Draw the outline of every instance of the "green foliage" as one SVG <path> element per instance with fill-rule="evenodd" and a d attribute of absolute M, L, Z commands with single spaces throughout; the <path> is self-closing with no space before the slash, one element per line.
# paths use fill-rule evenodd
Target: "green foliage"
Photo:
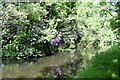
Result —
<path fill-rule="evenodd" d="M 116 6 L 116 10 L 114 11 L 118 14 L 117 15 L 114 19 L 112 23 L 113 26 L 111 27 L 115 30 L 117 30 L 117 33 L 118 37 L 116 38 L 120 39 L 120 24 L 119 26 L 120 22 L 120 2 L 119 2 L 114 6 Z M 120 41 L 119 42 L 120 44 Z"/>
<path fill-rule="evenodd" d="M 118 76 L 118 68 L 117 70 L 118 64 L 118 59 L 117 61 L 118 57 L 119 52 L 120 54 L 119 47 L 118 45 L 113 45 L 111 48 L 104 52 L 96 54 L 96 55 L 93 59 L 92 57 L 92 61 L 88 64 L 89 66 L 84 70 L 78 73 L 75 77 L 78 78 L 117 78 Z"/>
<path fill-rule="evenodd" d="M 2 54 L 3 58 L 8 58 L 10 57 L 11 59 L 14 58 L 20 59 L 25 58 L 35 57 L 39 57 L 51 55 L 55 53 L 58 53 L 61 49 L 63 52 L 65 47 L 62 47 L 56 48 L 51 45 L 51 41 L 55 38 L 57 34 L 63 30 L 68 27 L 66 20 L 66 19 L 68 20 L 70 24 L 74 24 L 73 22 L 68 19 L 71 15 L 75 15 L 76 14 L 75 10 L 76 8 L 75 2 L 71 3 L 72 2 L 48 3 L 40 2 L 42 3 L 3 3 L 3 7 L 1 11 L 2 15 L 3 24 L 2 27 Z M 64 38 L 62 41 L 61 46 L 63 45 L 65 46 L 67 42 L 65 38 L 69 38 L 65 37 L 67 35 L 62 34 L 62 35 Z"/>
<path fill-rule="evenodd" d="M 106 2 L 95 3 L 91 2 L 80 2 L 78 6 L 78 11 L 76 12 L 78 12 L 77 16 L 78 14 L 78 18 L 79 22 L 78 20 L 79 35 L 83 36 L 82 37 L 81 42 L 78 44 L 81 48 L 81 46 L 86 49 L 91 49 L 91 51 L 95 49 L 96 49 L 100 52 L 106 51 L 106 50 L 110 48 L 111 45 L 115 42 L 116 42 L 116 35 L 112 29 L 111 30 L 110 20 L 114 17 L 110 15 L 108 11 L 108 3 Z M 96 54 L 91 53 L 88 53 L 90 58 L 91 57 L 95 55 Z M 83 53 L 82 55 L 84 55 Z"/>
<path fill-rule="evenodd" d="M 119 35 L 118 19 L 119 21 L 118 16 L 116 20 L 116 12 L 114 15 L 113 11 L 115 10 L 110 10 L 108 7 L 108 5 L 111 3 L 103 2 L 97 3 L 95 4 L 91 2 L 81 2 L 78 9 L 78 16 L 79 21 L 78 26 L 80 31 L 79 31 L 82 37 L 81 41 L 80 45 L 79 43 L 80 48 L 84 48 L 83 50 L 84 52 L 82 53 L 84 60 L 83 59 L 83 64 L 82 66 L 86 69 L 84 70 L 79 72 L 77 76 L 75 77 L 80 78 L 117 78 L 118 76 L 118 71 L 117 69 L 118 65 L 117 56 L 118 58 L 118 53 L 120 53 L 119 49 L 119 45 L 115 45 L 117 41 L 118 42 L 119 42 L 118 33 Z M 119 11 L 117 10 L 115 11 L 119 13 Z"/>
<path fill-rule="evenodd" d="M 3 7 L 0 12 L 0 16 L 3 22 L 2 25 L 2 54 L 3 58 L 18 59 L 22 59 L 47 56 L 57 53 L 64 53 L 69 52 L 76 47 L 81 50 L 81 55 L 83 59 L 83 67 L 87 69 L 86 70 L 78 74 L 77 77 L 84 78 L 88 78 L 92 77 L 93 78 L 110 77 L 114 78 L 118 77 L 116 67 L 118 62 L 117 61 L 117 54 L 120 53 L 119 50 L 118 46 L 114 45 L 117 42 L 119 42 L 119 35 L 120 31 L 119 27 L 120 21 L 120 5 L 118 2 L 116 5 L 116 11 L 118 15 L 112 14 L 112 10 L 109 9 L 109 3 L 107 2 L 98 2 L 100 3 L 88 2 L 81 1 L 79 2 L 65 2 L 49 3 L 45 2 L 37 3 L 2 3 Z M 61 31 L 62 39 L 59 47 L 56 47 L 51 44 L 51 42 Z"/>
<path fill-rule="evenodd" d="M 95 3 L 93 2 L 64 2 L 52 3 L 43 2 L 39 3 L 3 3 L 3 7 L 1 11 L 0 12 L 3 16 L 2 17 L 3 22 L 2 29 L 2 44 L 3 56 L 11 56 L 20 58 L 20 56 L 24 57 L 37 56 L 44 56 L 51 55 L 55 53 L 59 53 L 59 51 L 71 50 L 70 48 L 78 47 L 79 48 L 90 49 L 95 48 L 97 51 L 102 52 L 108 49 L 115 41 L 116 43 L 116 36 L 115 32 L 111 28 L 111 21 L 114 21 L 108 9 L 108 3 L 106 2 Z M 56 48 L 51 45 L 51 41 L 56 37 L 59 32 L 63 33 L 62 34 L 62 39 L 59 48 Z M 82 54 L 83 58 L 84 57 L 88 56 L 89 59 L 96 54 L 90 54 L 88 55 Z"/>

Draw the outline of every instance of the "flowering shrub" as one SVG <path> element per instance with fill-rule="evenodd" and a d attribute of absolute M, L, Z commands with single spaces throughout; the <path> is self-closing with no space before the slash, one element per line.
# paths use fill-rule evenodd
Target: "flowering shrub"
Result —
<path fill-rule="evenodd" d="M 61 39 L 61 34 L 59 33 L 53 40 L 52 38 L 51 44 L 56 47 L 59 47 Z"/>
<path fill-rule="evenodd" d="M 34 3 L 30 2 L 32 3 L 2 3 L 2 8 L 0 12 L 3 15 L 0 15 L 2 19 L 2 54 L 3 58 L 9 58 L 13 59 L 14 58 L 18 59 L 35 57 L 39 57 L 51 55 L 59 52 L 59 48 L 61 48 L 63 51 L 65 48 L 60 46 L 60 45 L 65 46 L 68 41 L 65 41 L 65 34 L 60 34 L 63 33 L 63 30 L 69 26 L 67 24 L 66 26 L 66 21 L 69 16 L 74 14 L 74 15 L 76 14 L 75 10 L 76 4 L 74 1 L 73 3 L 67 2 L 49 3 L 40 2 L 42 3 Z M 71 23 L 69 24 L 74 24 L 70 22 L 72 21 L 68 21 Z M 59 31 L 60 33 L 59 35 L 58 33 Z M 63 35 L 64 39 L 62 37 Z"/>
<path fill-rule="evenodd" d="M 51 41 L 53 42 L 51 42 L 53 46 L 58 47 L 59 47 L 60 42 L 61 38 L 60 37 L 56 37 L 56 38 Z"/>
<path fill-rule="evenodd" d="M 55 53 L 59 53 L 61 51 L 69 50 L 73 49 L 77 47 L 81 49 L 81 45 L 84 49 L 90 49 L 94 47 L 99 51 L 101 52 L 106 50 L 116 41 L 116 37 L 115 32 L 111 28 L 110 20 L 114 17 L 110 15 L 108 11 L 108 3 L 104 2 L 95 3 L 93 2 L 85 2 L 79 1 L 81 2 L 67 2 L 49 3 L 45 2 L 37 3 L 2 3 L 2 8 L 0 12 L 3 15 L 0 15 L 2 19 L 2 49 L 3 57 L 8 57 L 20 59 L 22 58 L 35 57 L 39 57 L 51 55 Z M 89 54 L 88 57 L 95 55 L 96 54 Z M 85 55 L 87 54 L 82 54 Z"/>

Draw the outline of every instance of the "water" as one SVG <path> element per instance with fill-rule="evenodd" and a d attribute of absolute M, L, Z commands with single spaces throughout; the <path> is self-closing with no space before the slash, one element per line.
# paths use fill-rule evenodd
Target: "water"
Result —
<path fill-rule="evenodd" d="M 19 78 L 23 77 L 26 78 L 30 78 L 43 77 L 43 73 L 45 72 L 49 72 L 49 68 L 54 65 L 62 66 L 68 64 L 68 63 L 72 63 L 76 61 L 80 58 L 80 53 L 74 50 L 73 49 L 70 53 L 60 54 L 58 54 L 50 56 L 43 58 L 41 58 L 36 61 L 29 61 L 31 62 L 27 61 L 22 62 L 24 61 L 20 62 L 19 60 L 18 62 L 13 60 L 14 61 L 10 60 L 12 61 L 3 61 L 2 72 L 2 77 L 5 78 Z M 68 69 L 68 67 L 65 68 Z M 9 63 L 6 63 L 7 62 Z"/>
<path fill-rule="evenodd" d="M 93 48 L 87 49 L 80 47 L 82 48 L 78 48 L 81 50 L 75 49 L 74 49 L 70 52 L 68 52 L 60 54 L 61 53 L 57 54 L 51 56 L 45 57 L 30 61 L 23 61 L 9 60 L 3 61 L 3 63 L 0 67 L 2 67 L 2 77 L 5 78 L 38 78 L 39 77 L 43 78 L 50 73 L 50 69 L 52 65 L 53 66 L 56 65 L 61 67 L 62 69 L 62 75 L 66 75 L 70 77 L 74 76 L 77 73 L 78 69 L 80 73 L 80 69 L 84 68 L 84 65 L 88 64 L 89 59 L 93 54 L 90 53 L 95 53 L 96 50 Z"/>

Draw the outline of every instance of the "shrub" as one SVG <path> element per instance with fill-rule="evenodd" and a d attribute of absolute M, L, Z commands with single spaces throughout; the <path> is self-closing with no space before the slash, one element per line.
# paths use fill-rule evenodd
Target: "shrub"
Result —
<path fill-rule="evenodd" d="M 94 56 L 96 52 L 95 51 L 99 52 L 103 52 L 110 48 L 114 43 L 114 42 L 118 41 L 116 39 L 116 35 L 114 30 L 111 29 L 110 19 L 111 21 L 113 18 L 114 17 L 110 15 L 110 13 L 108 9 L 108 4 L 110 3 L 106 2 L 101 2 L 97 3 L 91 2 L 82 2 L 78 3 L 78 20 L 79 36 L 80 34 L 82 38 L 79 44 L 77 45 L 84 50 L 88 50 L 88 53 L 80 53 L 85 57 L 91 59 L 92 57 L 93 56 Z M 95 52 L 92 52 L 93 51 Z"/>
<path fill-rule="evenodd" d="M 2 3 L 3 7 L 1 11 L 2 15 L 3 24 L 2 27 L 2 54 L 3 58 L 8 58 L 10 57 L 11 59 L 15 58 L 19 59 L 33 57 L 39 57 L 51 55 L 55 53 L 57 53 L 61 50 L 64 51 L 65 47 L 61 47 L 62 46 L 67 44 L 69 40 L 68 41 L 64 41 L 69 38 L 65 36 L 67 35 L 66 34 L 62 34 L 64 33 L 63 30 L 64 30 L 67 32 L 66 30 L 68 26 L 66 22 L 68 17 L 71 15 L 75 15 L 76 14 L 75 10 L 76 4 L 74 1 L 73 3 L 69 2 L 51 3 L 46 3 L 43 2 L 39 3 Z M 56 46 L 51 45 L 51 41 L 57 36 L 59 36 L 59 33 L 62 33 L 61 36 L 60 47 L 55 47 Z M 75 24 L 73 23 L 68 18 L 68 20 L 70 24 Z M 70 35 L 72 35 L 71 33 Z"/>

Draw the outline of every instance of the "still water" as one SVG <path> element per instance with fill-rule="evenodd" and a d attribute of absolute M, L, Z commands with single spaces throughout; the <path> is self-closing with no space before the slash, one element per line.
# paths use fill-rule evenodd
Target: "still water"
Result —
<path fill-rule="evenodd" d="M 38 77 L 44 78 L 45 76 L 42 75 L 46 72 L 48 73 L 50 72 L 50 68 L 51 66 L 57 65 L 57 66 L 60 66 L 61 68 L 64 68 L 62 69 L 62 73 L 66 73 L 68 75 L 68 73 L 72 73 L 70 74 L 71 77 L 71 74 L 75 73 L 75 71 L 77 71 L 80 67 L 79 65 L 80 65 L 80 63 L 82 63 L 83 61 L 82 61 L 82 58 L 84 58 L 84 56 L 81 57 L 81 52 L 85 54 L 89 54 L 91 52 L 93 53 L 94 49 L 86 50 L 86 51 L 82 49 L 81 50 L 73 50 L 67 53 L 62 53 L 62 54 L 55 54 L 56 55 L 48 56 L 48 57 L 40 58 L 40 59 L 37 59 L 37 61 L 22 61 L 21 63 L 20 61 L 15 61 L 14 60 L 12 61 L 12 60 L 11 61 L 10 60 L 1 62 L 3 63 L 3 66 L 2 66 L 2 76 L 3 78 L 37 78 Z M 66 64 L 79 63 L 74 65 L 75 66 L 69 67 L 72 68 L 72 72 L 69 71 L 69 69 L 68 70 L 69 66 Z M 87 56 L 90 57 L 90 55 Z M 75 67 L 76 69 L 73 69 Z M 86 55 L 85 57 L 87 57 Z M 67 71 L 68 73 L 66 73 Z M 93 51 L 90 51 L 93 50 Z M 84 60 L 87 61 L 87 60 Z M 87 58 L 86 58 L 87 59 Z M 85 63 L 85 62 L 84 62 Z M 87 62 L 86 63 L 87 63 Z M 79 65 L 78 65 L 79 64 Z M 65 65 L 66 65 L 66 66 Z M 62 66 L 62 67 L 61 66 Z"/>
<path fill-rule="evenodd" d="M 73 50 L 69 53 L 61 54 L 57 54 L 43 58 L 41 58 L 36 61 L 26 61 L 22 62 L 16 61 L 12 60 L 14 61 L 3 61 L 2 72 L 2 77 L 5 78 L 22 78 L 20 77 L 29 78 L 35 78 L 39 76 L 39 77 L 43 77 L 43 73 L 47 71 L 49 71 L 49 67 L 56 65 L 61 66 L 66 65 L 64 64 L 72 63 L 76 61 L 80 58 L 80 54 L 77 50 Z M 67 67 L 66 68 L 67 70 Z"/>

